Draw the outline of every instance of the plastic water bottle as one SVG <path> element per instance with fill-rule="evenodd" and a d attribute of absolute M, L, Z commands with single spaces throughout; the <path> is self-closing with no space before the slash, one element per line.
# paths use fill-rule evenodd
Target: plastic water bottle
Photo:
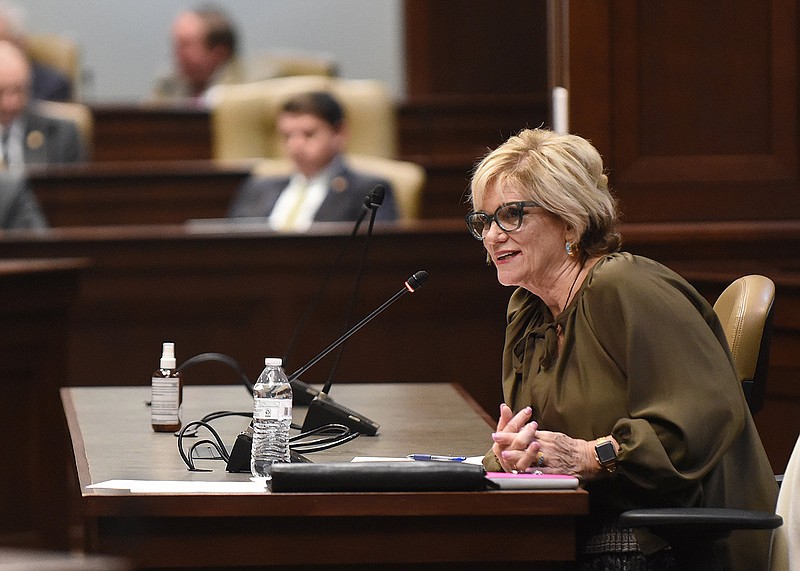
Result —
<path fill-rule="evenodd" d="M 265 358 L 265 367 L 254 386 L 254 404 L 251 464 L 251 473 L 255 477 L 271 480 L 271 470 L 274 462 L 290 462 L 289 433 L 292 417 L 292 388 L 282 367 L 282 358 Z"/>

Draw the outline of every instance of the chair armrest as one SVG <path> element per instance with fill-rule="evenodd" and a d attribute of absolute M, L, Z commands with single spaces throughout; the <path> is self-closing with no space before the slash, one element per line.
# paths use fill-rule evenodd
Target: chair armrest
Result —
<path fill-rule="evenodd" d="M 727 508 L 653 508 L 630 510 L 622 513 L 619 522 L 622 527 L 660 527 L 667 526 L 677 528 L 686 528 L 686 532 L 698 530 L 707 533 L 716 533 L 738 529 L 774 529 L 782 525 L 783 521 L 780 516 L 772 512 Z"/>

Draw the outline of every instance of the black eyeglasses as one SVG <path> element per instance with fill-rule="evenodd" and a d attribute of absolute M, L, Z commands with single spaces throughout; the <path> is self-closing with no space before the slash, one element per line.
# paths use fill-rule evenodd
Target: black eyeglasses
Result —
<path fill-rule="evenodd" d="M 465 216 L 466 223 L 471 234 L 478 240 L 483 240 L 493 221 L 497 223 L 498 227 L 505 232 L 511 232 L 519 229 L 522 223 L 526 207 L 538 207 L 538 203 L 531 201 L 517 201 L 504 204 L 497 208 L 493 214 L 489 214 L 481 211 L 472 211 Z"/>

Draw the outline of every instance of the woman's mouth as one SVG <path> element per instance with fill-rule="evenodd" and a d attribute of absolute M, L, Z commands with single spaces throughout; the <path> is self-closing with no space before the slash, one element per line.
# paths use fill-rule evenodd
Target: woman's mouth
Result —
<path fill-rule="evenodd" d="M 496 260 L 499 262 L 507 260 L 514 257 L 520 253 L 519 251 L 512 251 L 510 252 L 506 252 L 496 256 Z"/>

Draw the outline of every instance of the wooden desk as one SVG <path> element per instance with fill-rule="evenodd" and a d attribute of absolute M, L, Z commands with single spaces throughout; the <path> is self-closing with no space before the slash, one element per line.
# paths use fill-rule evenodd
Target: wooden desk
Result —
<path fill-rule="evenodd" d="M 117 490 L 86 489 L 86 485 L 113 479 L 247 481 L 248 474 L 227 474 L 221 461 L 205 461 L 212 473 L 187 472 L 176 450 L 176 440 L 171 434 L 154 434 L 149 427 L 148 387 L 87 387 L 61 389 L 73 445 L 90 552 L 125 556 L 142 568 L 266 566 L 299 564 L 323 566 L 365 564 L 372 570 L 392 563 L 409 565 L 458 563 L 460 569 L 472 569 L 469 562 L 524 562 L 534 560 L 562 561 L 574 558 L 574 529 L 577 519 L 588 512 L 588 495 L 585 491 L 286 494 L 138 494 Z M 489 447 L 491 427 L 476 405 L 452 384 L 334 385 L 332 397 L 382 424 L 377 437 L 361 437 L 334 450 L 309 455 L 315 462 L 348 461 L 355 456 L 400 456 L 419 451 L 480 455 Z M 185 392 L 183 418 L 190 421 L 215 410 L 250 410 L 252 401 L 241 386 L 188 387 Z M 240 417 L 214 423 L 225 440 L 230 443 L 247 422 Z M 305 411 L 297 406 L 293 420 L 300 422 Z"/>
<path fill-rule="evenodd" d="M 0 489 L 0 545 L 30 548 L 66 549 L 68 545 L 66 532 L 68 445 L 58 394 L 68 368 L 68 342 L 73 304 L 78 295 L 80 273 L 86 265 L 84 260 L 0 260 L 0 388 L 4 397 L 0 401 L 0 434 L 4 435 L 2 485 Z"/>
<path fill-rule="evenodd" d="M 91 105 L 94 122 L 93 161 L 120 161 L 203 160 L 212 158 L 212 138 L 209 112 L 204 109 L 195 109 L 184 106 L 134 104 Z"/>
<path fill-rule="evenodd" d="M 49 226 L 56 227 L 162 224 L 179 224 L 191 219 L 224 217 L 236 190 L 249 175 L 254 161 L 162 161 L 89 163 L 31 168 L 28 177 L 29 183 L 38 200 Z"/>

